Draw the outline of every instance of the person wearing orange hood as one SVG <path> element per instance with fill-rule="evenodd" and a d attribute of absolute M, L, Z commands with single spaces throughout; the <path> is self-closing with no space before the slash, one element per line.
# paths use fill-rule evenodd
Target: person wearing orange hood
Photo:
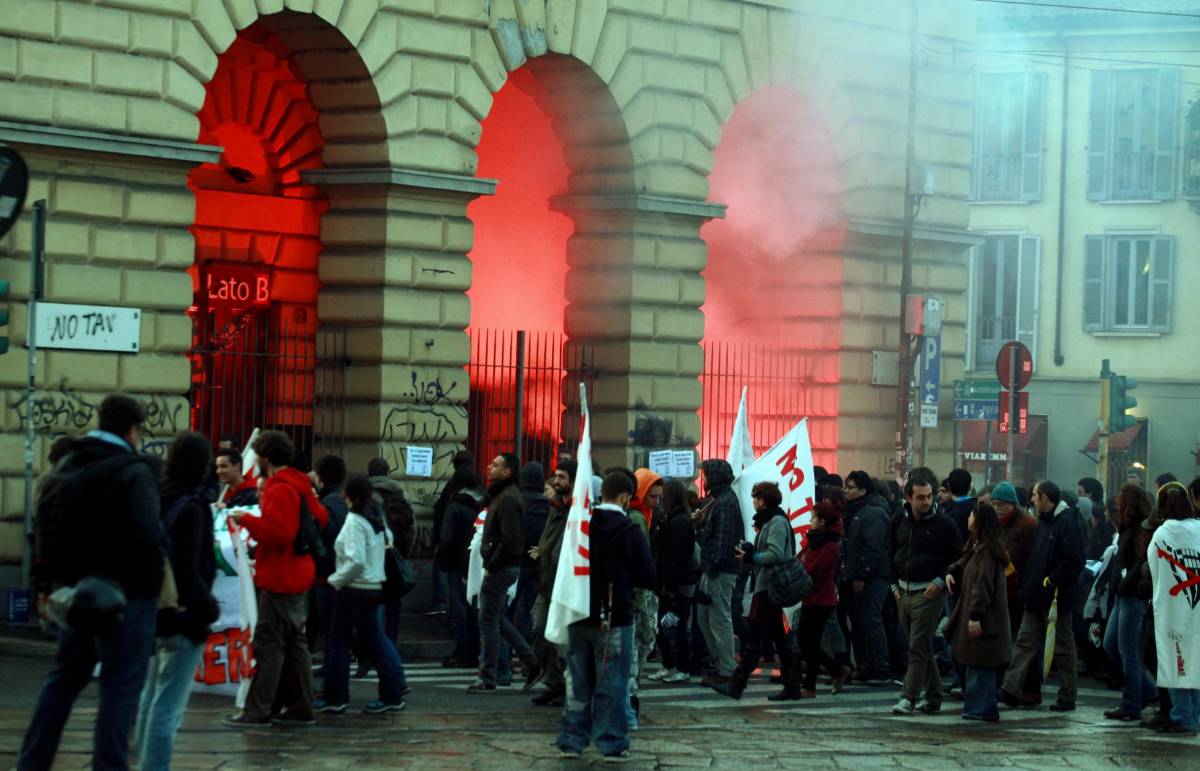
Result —
<path fill-rule="evenodd" d="M 273 718 L 280 723 L 307 724 L 315 722 L 311 660 L 306 641 L 307 595 L 315 580 L 315 561 L 312 553 L 297 554 L 296 541 L 301 524 L 302 503 L 316 523 L 318 531 L 328 523 L 328 512 L 317 499 L 307 475 L 291 467 L 296 450 L 291 440 L 283 432 L 267 431 L 258 435 L 253 445 L 264 482 L 260 496 L 261 516 L 257 517 L 235 510 L 228 515 L 257 542 L 254 582 L 258 591 L 258 619 L 253 638 L 257 668 L 243 711 L 224 719 L 227 725 L 238 726 L 271 724 L 275 702 L 285 705 L 283 713 Z"/>
<path fill-rule="evenodd" d="M 635 605 L 634 632 L 636 652 L 632 662 L 629 692 L 630 696 L 630 705 L 627 711 L 631 730 L 636 729 L 639 704 L 637 693 L 641 673 L 657 639 L 658 597 L 651 589 L 637 589 L 635 593 Z M 653 544 L 656 525 L 661 525 L 661 514 L 656 524 L 655 512 L 662 497 L 663 485 L 662 477 L 647 468 L 639 468 L 633 473 L 636 480 L 636 493 L 629 506 L 628 515 L 639 527 L 648 544 Z"/>

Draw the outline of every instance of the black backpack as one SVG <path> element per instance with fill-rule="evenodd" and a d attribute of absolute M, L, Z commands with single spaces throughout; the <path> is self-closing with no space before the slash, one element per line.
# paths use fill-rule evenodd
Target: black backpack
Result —
<path fill-rule="evenodd" d="M 305 496 L 301 495 L 299 510 L 299 526 L 293 544 L 294 554 L 301 556 L 307 555 L 317 558 L 324 557 L 327 551 L 321 539 L 318 524 L 308 508 Z"/>
<path fill-rule="evenodd" d="M 34 552 L 33 579 L 39 590 L 48 592 L 54 585 L 73 586 L 81 579 L 96 572 L 103 572 L 100 564 L 105 554 L 105 545 L 114 537 L 113 529 L 121 524 L 112 520 L 115 490 L 112 481 L 128 466 L 135 463 L 145 463 L 147 459 L 125 452 L 105 457 L 93 462 L 86 462 L 86 451 L 76 451 L 63 458 L 41 481 L 37 496 L 34 529 Z"/>

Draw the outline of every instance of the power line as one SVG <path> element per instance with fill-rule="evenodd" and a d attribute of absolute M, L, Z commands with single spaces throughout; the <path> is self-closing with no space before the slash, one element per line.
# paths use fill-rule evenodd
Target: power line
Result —
<path fill-rule="evenodd" d="M 1061 51 L 1044 51 L 990 50 L 992 51 L 975 51 L 987 55 L 1020 54 L 1031 56 L 1038 56 L 1059 59 L 1069 58 L 1073 60 L 1123 64 L 1145 65 L 1159 67 L 1167 67 L 1200 68 L 1200 62 L 1185 62 L 1154 60 L 1117 58 L 1089 56 L 1081 56 L 1071 52 L 1065 54 Z"/>
<path fill-rule="evenodd" d="M 1116 8 L 1111 7 L 1080 5 L 1060 3 L 1042 2 L 1035 0 L 973 0 L 977 2 L 988 2 L 997 4 L 1030 6 L 1039 7 L 1114 13 L 1136 14 L 1200 19 L 1200 14 L 1170 11 L 1157 11 L 1142 9 Z"/>
<path fill-rule="evenodd" d="M 1108 71 L 1109 68 L 1095 67 L 1086 66 L 1086 65 L 1066 63 L 1060 56 L 1057 61 L 1047 61 L 1035 58 L 1029 55 L 994 53 L 990 55 L 999 57 L 1013 59 L 1027 63 L 1044 64 L 1054 66 L 1065 66 L 1070 69 L 1092 72 L 1101 71 Z M 1177 82 L 1183 85 L 1195 86 L 1200 88 L 1200 82 L 1196 81 L 1191 81 L 1180 78 Z"/>

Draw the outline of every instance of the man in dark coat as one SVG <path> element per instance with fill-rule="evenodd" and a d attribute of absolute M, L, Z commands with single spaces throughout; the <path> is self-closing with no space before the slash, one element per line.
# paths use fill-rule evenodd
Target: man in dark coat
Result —
<path fill-rule="evenodd" d="M 505 453 L 495 457 L 488 467 L 488 507 L 482 536 L 481 553 L 484 569 L 484 576 L 479 597 L 479 622 L 483 656 L 478 679 L 467 688 L 470 693 L 494 692 L 501 637 L 520 657 L 526 668 L 526 688 L 532 686 L 541 672 L 530 645 L 506 616 L 507 590 L 517 581 L 525 551 L 523 499 L 517 486 L 519 462 L 515 455 Z"/>
<path fill-rule="evenodd" d="M 537 565 L 537 595 L 532 612 L 533 620 L 532 645 L 543 672 L 542 681 L 544 689 L 531 700 L 537 706 L 562 706 L 565 693 L 565 676 L 561 649 L 545 638 L 545 631 L 563 538 L 570 509 L 577 468 L 577 462 L 569 459 L 561 459 L 549 484 L 554 493 L 549 499 L 549 513 L 536 545 L 530 552 L 535 558 Z"/>
<path fill-rule="evenodd" d="M 740 571 L 740 563 L 734 552 L 745 536 L 745 525 L 737 496 L 732 490 L 733 474 L 729 462 L 712 458 L 701 463 L 708 502 L 701 508 L 703 520 L 700 533 L 702 576 L 698 590 L 712 600 L 707 604 L 698 599 L 697 621 L 709 650 L 718 661 L 718 673 L 703 680 L 705 686 L 728 684 L 736 668 L 732 609 L 734 588 Z"/>
<path fill-rule="evenodd" d="M 959 530 L 961 539 L 965 543 L 968 539 L 968 521 L 977 499 L 971 495 L 972 477 L 970 473 L 964 469 L 958 468 L 952 470 L 948 476 L 946 482 L 950 498 L 944 503 L 944 511 L 955 523 Z"/>
<path fill-rule="evenodd" d="M 852 585 L 855 610 L 854 625 L 863 636 L 864 657 L 859 662 L 859 679 L 873 684 L 886 682 L 889 671 L 887 639 L 883 624 L 883 610 L 889 587 L 890 517 L 886 503 L 875 494 L 871 479 L 865 471 L 853 471 L 846 477 L 845 492 L 848 501 L 845 517 L 851 521 L 846 542 L 846 574 Z"/>
<path fill-rule="evenodd" d="M 546 481 L 541 463 L 531 461 L 521 468 L 518 485 L 524 506 L 524 548 L 517 585 L 516 594 L 510 606 L 510 618 L 524 639 L 532 641 L 532 608 L 537 595 L 537 563 L 530 555 L 530 551 L 538 544 L 549 515 L 550 502 L 545 493 Z"/>
<path fill-rule="evenodd" d="M 1057 601 L 1057 619 L 1055 627 L 1054 661 L 1060 675 L 1060 686 L 1057 701 L 1049 708 L 1054 711 L 1074 711 L 1077 691 L 1077 656 L 1072 624 L 1077 578 L 1084 565 L 1082 536 L 1077 511 L 1062 500 L 1060 488 L 1052 481 L 1041 481 L 1035 486 L 1033 499 L 1039 518 L 1032 551 L 1023 577 L 1021 596 L 1024 612 L 1014 651 L 1013 661 L 1004 679 L 1001 696 L 1012 707 L 1039 701 L 1019 696 L 1028 670 L 1038 659 L 1045 646 L 1049 610 Z"/>

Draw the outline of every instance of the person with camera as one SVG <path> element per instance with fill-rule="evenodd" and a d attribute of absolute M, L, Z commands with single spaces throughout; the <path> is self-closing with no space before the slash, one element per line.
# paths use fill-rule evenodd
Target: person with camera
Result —
<path fill-rule="evenodd" d="M 372 484 L 364 474 L 353 474 L 346 483 L 342 492 L 347 510 L 345 522 L 334 543 L 335 569 L 328 579 L 329 585 L 337 594 L 333 604 L 323 697 L 313 706 L 317 712 L 339 714 L 346 712 L 349 700 L 349 656 L 351 638 L 356 639 L 375 665 L 379 673 L 378 700 L 368 703 L 362 711 L 368 715 L 402 711 L 406 706 L 403 698 L 408 690 L 403 665 L 394 643 L 388 638 L 380 624 L 380 606 L 384 602 L 385 552 L 393 543 L 393 536 L 383 519 L 383 512 L 372 500 Z"/>
<path fill-rule="evenodd" d="M 740 699 L 753 672 L 762 658 L 763 641 L 770 638 L 779 656 L 784 683 L 793 682 L 793 657 L 789 655 L 787 633 L 784 629 L 783 609 L 772 603 L 767 591 L 766 571 L 785 560 L 793 558 L 794 548 L 791 526 L 781 507 L 782 495 L 776 483 L 763 481 L 756 484 L 752 490 L 752 502 L 756 512 L 752 523 L 757 534 L 754 542 L 744 541 L 735 548 L 736 557 L 751 568 L 751 586 L 752 598 L 749 615 L 749 631 L 739 664 L 729 681 L 715 685 L 714 690 L 733 699 Z"/>
<path fill-rule="evenodd" d="M 48 594 L 58 587 L 76 587 L 65 625 L 60 627 L 55 662 L 38 697 L 17 761 L 18 769 L 49 769 L 76 699 L 89 682 L 96 664 L 100 663 L 99 702 L 94 731 L 94 765 L 98 768 L 128 768 L 129 737 L 154 646 L 158 606 L 165 575 L 166 534 L 160 515 L 159 488 L 151 464 L 138 453 L 145 415 L 142 405 L 129 395 L 111 393 L 99 404 L 99 429 L 73 442 L 39 488 L 32 578 L 40 613 L 49 613 Z"/>
<path fill-rule="evenodd" d="M 256 542 L 254 582 L 258 590 L 257 624 L 253 635 L 256 670 L 243 711 L 225 718 L 224 723 L 236 727 L 271 724 L 277 696 L 286 709 L 274 719 L 283 724 L 310 724 L 315 722 L 311 660 L 304 630 L 308 614 L 307 596 L 317 576 L 313 552 L 319 547 L 319 532 L 329 521 L 328 512 L 317 499 L 307 475 L 291 466 L 296 449 L 286 434 L 278 431 L 260 432 L 253 445 L 263 483 L 260 495 L 261 516 L 251 516 L 246 511 L 232 510 L 228 518 L 241 525 Z"/>

